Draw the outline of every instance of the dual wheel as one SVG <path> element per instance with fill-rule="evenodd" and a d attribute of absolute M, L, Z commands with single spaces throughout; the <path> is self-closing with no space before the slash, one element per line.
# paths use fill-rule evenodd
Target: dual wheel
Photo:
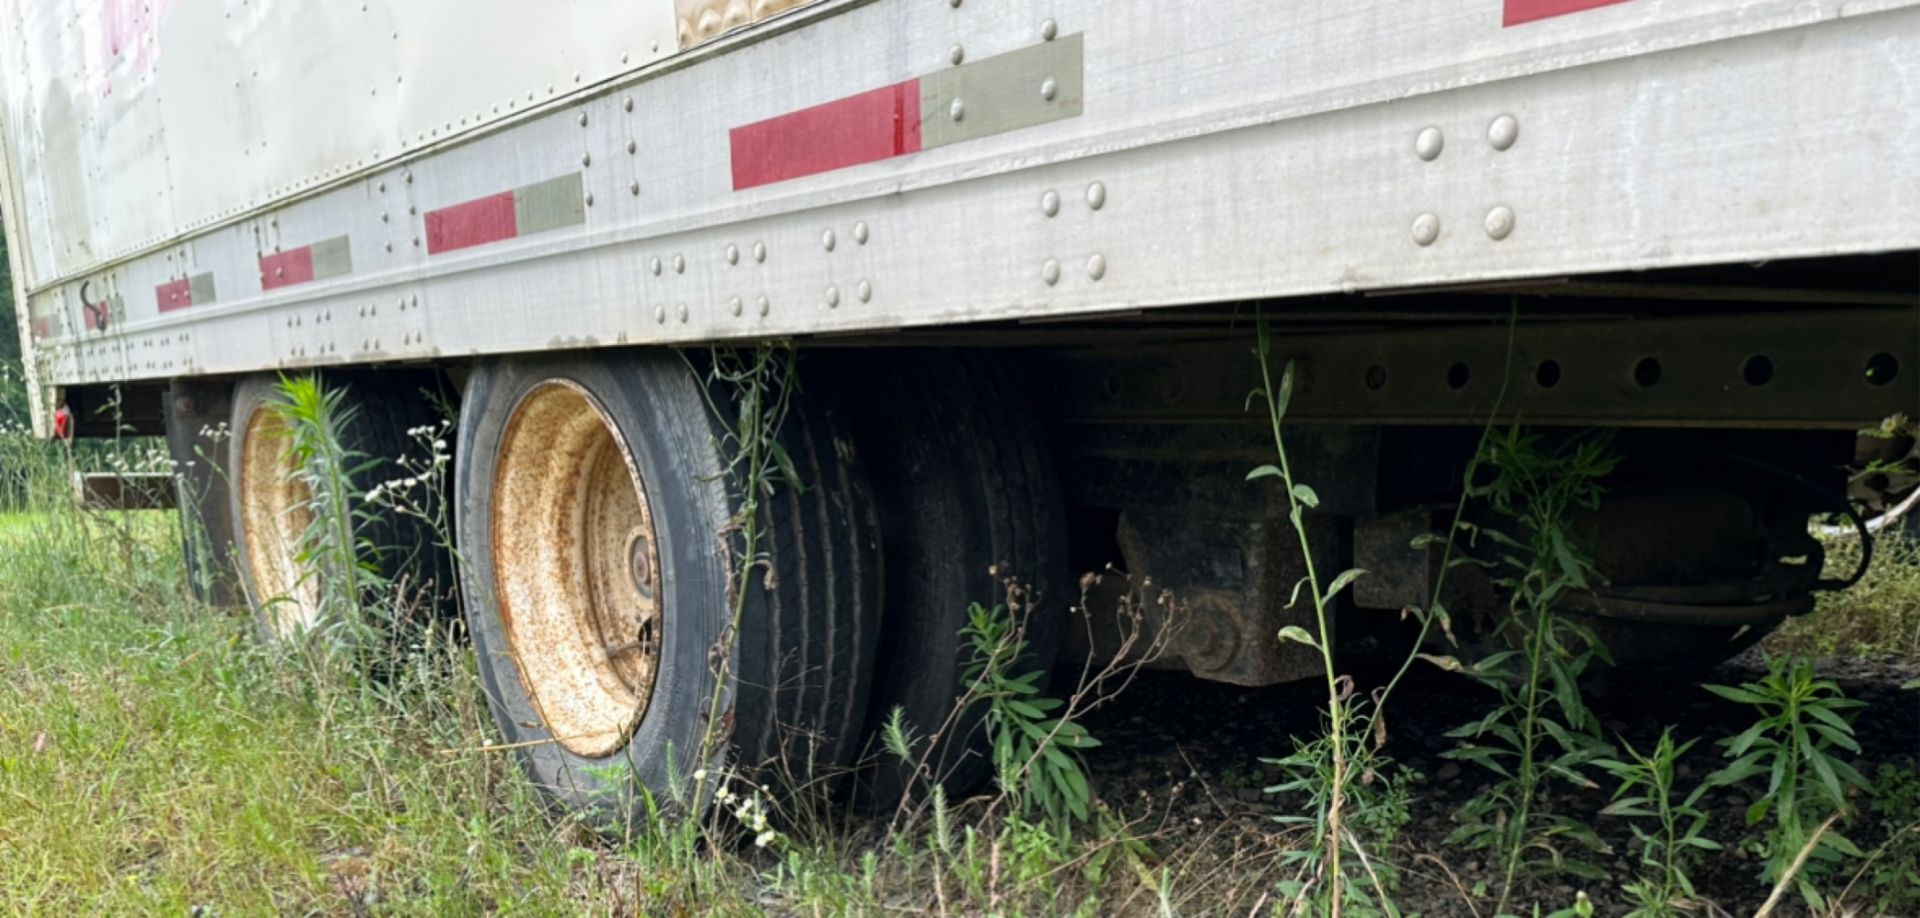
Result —
<path fill-rule="evenodd" d="M 1031 667 L 1049 666 L 1066 621 L 1063 505 L 1039 429 L 1009 368 L 985 356 L 951 352 L 809 355 L 777 436 L 782 471 L 760 481 L 755 544 L 746 545 L 732 390 L 676 352 L 637 351 L 496 360 L 475 367 L 464 388 L 452 488 L 466 618 L 484 687 L 499 730 L 534 782 L 560 805 L 606 824 L 631 821 L 645 794 L 672 804 L 697 769 L 727 769 L 787 791 L 857 788 L 864 798 L 885 805 L 929 778 L 957 792 L 986 774 L 985 739 L 976 709 L 958 709 L 969 652 L 959 634 L 970 604 L 1004 602 L 1006 578 L 1018 578 L 1042 606 L 1026 610 Z M 286 546 L 258 534 L 302 528 L 297 477 L 286 474 L 282 434 L 244 386 L 235 401 L 236 553 L 269 631 L 313 606 Z M 938 736 L 918 768 L 884 759 L 875 732 L 897 706 L 919 737 Z M 364 386 L 349 401 L 381 398 Z"/>
<path fill-rule="evenodd" d="M 444 506 L 444 495 L 427 493 L 434 480 L 413 481 L 406 496 L 413 506 L 430 512 L 409 514 L 327 498 L 324 484 L 316 494 L 315 481 L 326 479 L 339 491 L 363 495 L 430 467 L 434 450 L 430 439 L 414 432 L 435 430 L 444 418 L 435 406 L 449 395 L 438 373 L 397 370 L 388 372 L 336 371 L 317 376 L 321 391 L 335 394 L 322 418 L 310 402 L 303 411 L 292 410 L 281 379 L 262 375 L 243 380 L 233 389 L 230 430 L 222 458 L 230 492 L 227 520 L 204 520 L 211 541 L 231 540 L 240 589 L 253 613 L 257 632 L 267 640 L 289 639 L 326 625 L 331 608 L 341 605 L 345 590 L 355 590 L 354 606 L 384 603 L 419 622 L 449 614 L 457 580 L 442 534 L 434 532 L 430 509 Z M 337 448 L 333 470 L 296 449 L 296 429 L 304 425 L 315 431 L 325 425 Z M 353 542 L 351 554 L 322 548 L 329 540 Z M 347 527 L 339 527 L 339 513 L 355 514 Z M 365 568 L 357 573 L 337 569 L 349 563 Z"/>

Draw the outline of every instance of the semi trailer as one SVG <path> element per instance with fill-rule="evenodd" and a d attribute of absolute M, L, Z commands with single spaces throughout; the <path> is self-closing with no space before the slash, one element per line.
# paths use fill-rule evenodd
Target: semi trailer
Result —
<path fill-rule="evenodd" d="M 804 734 L 817 767 L 852 764 L 888 711 L 937 727 L 964 688 L 957 629 L 1015 580 L 1034 654 L 1048 656 L 1113 610 L 1075 575 L 1110 567 L 1180 599 L 1159 664 L 1246 686 L 1317 674 L 1318 658 L 1276 636 L 1312 614 L 1288 598 L 1304 560 L 1281 493 L 1244 480 L 1273 450 L 1265 413 L 1248 408 L 1256 316 L 1294 375 L 1286 436 L 1296 475 L 1317 490 L 1306 544 L 1322 570 L 1367 569 L 1337 603 L 1343 633 L 1390 632 L 1408 605 L 1500 614 L 1495 590 L 1466 576 L 1443 598 L 1421 535 L 1444 530 L 1486 423 L 1522 423 L 1560 438 L 1605 430 L 1620 460 L 1584 530 L 1603 581 L 1569 603 L 1626 672 L 1699 669 L 1741 650 L 1836 586 L 1809 521 L 1848 513 L 1859 430 L 1887 426 L 1901 456 L 1903 419 L 1920 415 L 1920 3 L 1913 0 L 1474 0 L 1133 3 L 1092 0 L 571 0 L 535 7 L 496 0 L 0 0 L 0 199 L 38 433 L 164 436 L 177 463 L 182 510 L 205 534 L 190 558 L 208 600 L 251 608 L 271 637 L 310 626 L 320 607 L 294 538 L 305 505 L 290 463 L 279 379 L 312 373 L 342 396 L 351 448 L 385 458 L 453 406 L 453 551 L 411 551 L 407 575 L 458 593 L 497 724 L 534 779 L 569 806 L 604 800 L 609 762 L 659 789 L 716 728 L 739 763 L 770 759 Z M 722 364 L 771 341 L 794 348 L 797 379 L 775 437 L 791 477 L 764 499 L 753 568 L 733 557 L 740 508 Z M 383 519 L 385 538 L 431 547 L 417 520 Z"/>

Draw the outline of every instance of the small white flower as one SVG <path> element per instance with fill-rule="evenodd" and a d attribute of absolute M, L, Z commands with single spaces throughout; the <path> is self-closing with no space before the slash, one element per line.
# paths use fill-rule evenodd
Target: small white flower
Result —
<path fill-rule="evenodd" d="M 757 847 L 764 848 L 774 840 L 776 836 L 774 832 L 769 831 L 761 831 L 756 837 L 754 843 Z"/>

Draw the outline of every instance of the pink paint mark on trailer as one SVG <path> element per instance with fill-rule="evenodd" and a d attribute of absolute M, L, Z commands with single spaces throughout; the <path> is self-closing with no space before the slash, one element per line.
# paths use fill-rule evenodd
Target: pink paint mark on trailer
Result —
<path fill-rule="evenodd" d="M 1510 27 L 1540 20 L 1557 17 L 1609 5 L 1630 2 L 1630 0 L 1505 0 L 1503 27 Z"/>
<path fill-rule="evenodd" d="M 730 135 L 733 186 L 736 191 L 918 152 L 922 147 L 919 80 L 910 80 L 732 129 Z"/>
<path fill-rule="evenodd" d="M 513 238 L 518 234 L 514 191 L 507 191 L 430 212 L 425 217 L 428 253 L 432 255 Z"/>
<path fill-rule="evenodd" d="M 159 312 L 164 313 L 193 306 L 191 279 L 184 278 L 159 285 L 156 289 Z"/>

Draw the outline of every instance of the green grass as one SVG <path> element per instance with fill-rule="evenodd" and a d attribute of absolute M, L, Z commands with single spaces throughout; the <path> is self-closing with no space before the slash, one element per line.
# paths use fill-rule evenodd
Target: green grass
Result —
<path fill-rule="evenodd" d="M 1764 643 L 1767 650 L 1775 655 L 1797 652 L 1821 656 L 1848 656 L 1920 659 L 1920 541 L 1902 531 L 1887 532 L 1875 541 L 1872 563 L 1861 582 L 1848 590 L 1824 594 L 1812 614 L 1788 621 Z M 1827 540 L 1828 576 L 1844 576 L 1857 566 L 1859 546 L 1854 538 Z"/>
<path fill-rule="evenodd" d="M 199 605 L 183 588 L 179 534 L 172 513 L 86 514 L 53 502 L 45 512 L 7 516 L 0 537 L 0 912 L 41 914 L 297 914 L 757 914 L 862 914 L 932 906 L 937 887 L 959 912 L 978 912 L 992 901 L 1003 914 L 1097 914 L 1110 905 L 1139 909 L 1166 895 L 1171 902 L 1256 901 L 1266 883 L 1259 860 L 1192 870 L 1181 890 L 1161 890 L 1138 842 L 1109 818 L 1070 837 L 1012 816 L 983 817 L 979 801 L 943 808 L 887 836 L 846 817 L 782 819 L 779 841 L 761 850 L 726 811 L 701 824 L 656 822 L 624 839 L 605 839 L 548 810 L 495 737 L 467 648 L 443 648 L 403 655 L 408 664 L 384 684 L 343 684 L 297 649 L 260 644 L 244 615 Z"/>
<path fill-rule="evenodd" d="M 66 514 L 5 519 L 6 544 L 0 560 L 0 851 L 0 882 L 9 910 L 54 914 L 182 913 L 201 905 L 236 914 L 335 911 L 358 900 L 390 913 L 577 912 L 590 900 L 618 902 L 602 888 L 601 853 L 575 846 L 577 832 L 552 823 L 503 755 L 471 752 L 487 742 L 484 719 L 463 664 L 442 678 L 443 698 L 387 700 L 316 689 L 284 653 L 251 642 L 246 622 L 196 605 L 180 593 L 177 539 L 166 525 L 114 529 L 117 520 Z"/>
<path fill-rule="evenodd" d="M 0 539 L 29 533 L 34 522 L 39 518 L 39 514 L 17 513 L 0 513 Z"/>

